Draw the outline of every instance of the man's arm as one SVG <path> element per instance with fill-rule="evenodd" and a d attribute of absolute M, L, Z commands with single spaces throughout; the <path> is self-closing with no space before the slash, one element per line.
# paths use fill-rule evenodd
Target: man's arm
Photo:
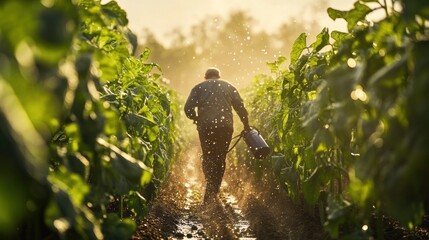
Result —
<path fill-rule="evenodd" d="M 233 90 L 232 99 L 232 105 L 234 109 L 237 113 L 244 126 L 244 130 L 246 131 L 250 130 L 250 128 L 248 118 L 248 113 L 244 105 L 244 103 L 240 95 L 236 89 Z"/>
<path fill-rule="evenodd" d="M 187 117 L 192 120 L 197 121 L 197 115 L 195 109 L 198 105 L 198 99 L 196 91 L 194 87 L 189 95 L 184 107 L 184 110 Z"/>

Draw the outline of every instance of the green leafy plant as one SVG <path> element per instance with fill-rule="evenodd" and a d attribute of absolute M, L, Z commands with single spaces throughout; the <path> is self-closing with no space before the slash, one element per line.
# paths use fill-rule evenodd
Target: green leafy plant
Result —
<path fill-rule="evenodd" d="M 150 51 L 146 50 L 139 59 L 133 56 L 137 44 L 135 36 L 128 30 L 126 14 L 114 0 L 105 4 L 91 0 L 74 1 L 12 1 L 0 3 L 0 44 L 0 155 L 2 159 L 0 170 L 0 237 L 28 239 L 54 238 L 69 239 L 130 239 L 136 226 L 132 219 L 146 216 L 146 204 L 156 196 L 157 188 L 167 174 L 174 152 L 175 125 L 172 114 L 177 114 L 177 108 L 170 99 L 170 92 L 162 84 L 162 72 L 158 65 L 146 62 Z"/>
<path fill-rule="evenodd" d="M 276 89 L 268 91 L 271 80 L 255 85 L 259 92 L 281 93 L 280 99 L 266 101 L 257 94 L 249 98 L 248 103 L 253 110 L 259 108 L 259 116 L 272 116 L 273 120 L 261 125 L 265 131 L 271 130 L 270 138 L 274 151 L 271 163 L 273 172 L 295 202 L 304 204 L 310 213 L 319 217 L 332 237 L 370 235 L 382 236 L 379 230 L 370 229 L 364 233 L 361 227 L 369 222 L 373 215 L 386 215 L 401 222 L 404 227 L 413 228 L 420 223 L 423 216 L 427 211 L 428 202 L 427 187 L 425 177 L 428 173 L 427 154 L 424 144 L 428 142 L 426 127 L 428 113 L 426 105 L 427 77 L 427 61 L 425 56 L 428 46 L 427 12 L 429 5 L 420 1 L 357 1 L 350 11 L 341 11 L 329 8 L 328 13 L 332 19 L 343 18 L 347 23 L 348 32 L 321 30 L 314 43 L 307 45 L 304 32 L 297 38 L 292 47 L 289 68 L 278 66 L 285 58 L 269 64 L 277 82 Z M 376 11 L 382 11 L 385 17 L 376 22 L 366 21 L 367 16 Z M 258 79 L 273 79 L 266 75 Z"/>

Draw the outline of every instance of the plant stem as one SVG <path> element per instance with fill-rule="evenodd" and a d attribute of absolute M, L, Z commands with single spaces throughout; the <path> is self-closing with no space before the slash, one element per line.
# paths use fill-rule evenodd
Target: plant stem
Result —
<path fill-rule="evenodd" d="M 386 17 L 389 16 L 388 8 L 387 4 L 387 0 L 383 0 L 384 2 L 384 7 L 386 15 Z"/>

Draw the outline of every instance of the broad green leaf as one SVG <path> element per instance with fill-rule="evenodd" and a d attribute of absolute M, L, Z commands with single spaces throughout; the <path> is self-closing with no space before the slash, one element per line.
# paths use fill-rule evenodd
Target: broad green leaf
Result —
<path fill-rule="evenodd" d="M 106 4 L 102 5 L 101 6 L 101 11 L 105 14 L 110 17 L 110 19 L 122 26 L 126 26 L 128 23 L 127 15 L 125 11 L 120 7 L 116 1 L 111 1 Z"/>
<path fill-rule="evenodd" d="M 328 165 L 322 166 L 323 165 L 316 167 L 312 174 L 308 178 L 303 181 L 303 193 L 306 200 L 311 204 L 315 204 L 319 199 L 320 192 L 325 186 L 328 182 L 337 179 L 341 176 L 340 169 L 333 166 Z"/>
<path fill-rule="evenodd" d="M 340 43 L 349 36 L 351 35 L 348 33 L 338 31 L 334 30 L 333 32 L 332 30 L 331 37 L 338 43 Z"/>
<path fill-rule="evenodd" d="M 295 80 L 296 81 L 301 84 L 305 80 L 305 72 L 307 69 L 307 64 L 309 63 L 310 57 L 313 55 L 306 53 L 302 55 L 301 55 L 295 63 L 292 69 L 293 69 L 294 76 Z M 298 85 L 300 86 L 295 86 L 298 87 L 295 92 L 300 92 L 302 87 L 302 85 Z M 298 94 L 294 93 L 296 97 L 299 97 Z"/>
<path fill-rule="evenodd" d="M 158 66 L 157 65 L 152 63 L 147 63 L 143 64 L 142 70 L 142 74 L 148 74 L 152 71 L 154 67 Z"/>
<path fill-rule="evenodd" d="M 148 171 L 144 171 L 141 177 L 140 181 L 140 185 L 143 186 L 147 186 L 150 182 L 152 179 L 152 174 L 153 176 L 152 172 Z"/>
<path fill-rule="evenodd" d="M 270 68 L 272 73 L 278 73 L 280 70 L 281 65 L 286 61 L 286 58 L 282 56 L 278 57 L 276 61 L 272 62 L 268 62 L 266 63 Z"/>
<path fill-rule="evenodd" d="M 109 136 L 112 135 L 119 135 L 125 132 L 125 124 L 121 121 L 117 112 L 116 112 L 112 109 L 105 109 L 105 111 L 103 111 L 103 116 L 105 117 L 104 128 L 104 133 Z"/>
<path fill-rule="evenodd" d="M 111 159 L 112 165 L 120 174 L 124 176 L 130 181 L 134 183 L 139 183 L 142 175 L 144 171 L 153 172 L 152 168 L 147 167 L 143 162 L 136 159 L 121 150 L 117 147 L 109 143 L 102 138 L 98 138 L 97 143 L 111 150 L 113 154 Z"/>
<path fill-rule="evenodd" d="M 131 54 L 134 55 L 136 50 L 138 46 L 138 39 L 136 35 L 131 31 L 130 30 L 126 30 L 125 35 L 129 42 L 131 46 L 129 47 L 131 48 L 130 51 Z"/>
<path fill-rule="evenodd" d="M 69 171 L 64 167 L 60 167 L 59 169 L 49 174 L 48 179 L 52 185 L 67 192 L 71 196 L 69 196 L 74 205 L 78 206 L 82 205 L 83 202 L 86 195 L 89 191 L 89 187 L 84 181 L 80 175 L 73 173 Z"/>
<path fill-rule="evenodd" d="M 152 142 L 156 140 L 158 138 L 160 130 L 159 130 L 158 126 L 155 126 L 148 128 L 146 132 L 149 141 Z"/>
<path fill-rule="evenodd" d="M 97 61 L 100 73 L 100 76 L 103 82 L 113 82 L 117 81 L 118 77 L 119 69 L 117 62 L 121 61 L 120 60 L 117 55 L 116 55 L 112 53 L 106 53 L 96 52 L 95 56 Z"/>
<path fill-rule="evenodd" d="M 130 113 L 132 114 L 127 114 L 124 118 L 125 122 L 127 125 L 127 127 L 131 127 L 135 129 L 141 133 L 143 133 L 145 129 L 149 129 L 153 128 L 157 126 L 157 124 L 154 120 L 144 116 L 138 114 Z"/>
<path fill-rule="evenodd" d="M 328 13 L 331 18 L 331 19 L 335 20 L 338 18 L 342 18 L 346 20 L 348 24 L 347 27 L 350 32 L 354 27 L 355 27 L 358 22 L 364 20 L 367 15 L 371 12 L 372 12 L 372 9 L 366 5 L 359 2 L 354 3 L 354 8 L 349 11 L 342 11 L 336 10 L 332 8 L 328 8 Z"/>
<path fill-rule="evenodd" d="M 347 15 L 347 11 L 342 11 L 331 8 L 328 8 L 327 11 L 330 18 L 335 21 L 335 20 L 339 18 L 343 18 L 344 19 Z"/>
<path fill-rule="evenodd" d="M 307 36 L 306 33 L 301 33 L 299 37 L 297 38 L 293 44 L 291 54 L 290 53 L 291 59 L 291 64 L 295 64 L 298 59 L 306 47 L 306 40 Z"/>
<path fill-rule="evenodd" d="M 366 5 L 359 2 L 356 2 L 354 5 L 354 9 L 350 10 L 345 18 L 348 24 L 347 26 L 349 31 L 350 31 L 355 27 L 358 22 L 364 20 L 367 15 L 371 12 L 372 12 L 372 9 Z"/>
<path fill-rule="evenodd" d="M 328 45 L 329 45 L 329 33 L 327 28 L 325 28 L 317 35 L 316 40 L 310 47 L 314 48 L 313 49 L 313 52 L 318 52 L 323 48 Z"/>
<path fill-rule="evenodd" d="M 330 147 L 334 145 L 334 138 L 329 130 L 325 128 L 321 128 L 316 131 L 312 140 L 312 147 L 314 152 L 316 153 L 323 152 L 327 151 Z"/>
<path fill-rule="evenodd" d="M 120 155 L 116 154 L 111 156 L 111 161 L 113 169 L 122 175 L 128 180 L 133 183 L 138 183 L 142 174 L 143 170 L 137 162 L 137 161 L 132 162 L 132 161 L 127 160 L 123 155 Z"/>

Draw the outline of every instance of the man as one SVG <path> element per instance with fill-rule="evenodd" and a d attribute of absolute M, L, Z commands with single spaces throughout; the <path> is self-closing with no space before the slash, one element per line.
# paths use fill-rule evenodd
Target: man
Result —
<path fill-rule="evenodd" d="M 226 155 L 232 138 L 233 130 L 233 119 L 232 108 L 236 111 L 244 126 L 245 131 L 250 130 L 248 119 L 248 113 L 244 106 L 243 101 L 236 88 L 227 81 L 220 79 L 220 71 L 216 68 L 208 68 L 205 74 L 205 81 L 198 84 L 192 89 L 184 108 L 187 117 L 196 123 L 203 154 L 202 159 L 202 167 L 206 182 L 206 186 L 204 198 L 204 203 L 208 203 L 216 199 L 224 175 Z M 197 108 L 197 113 L 194 109 Z"/>

